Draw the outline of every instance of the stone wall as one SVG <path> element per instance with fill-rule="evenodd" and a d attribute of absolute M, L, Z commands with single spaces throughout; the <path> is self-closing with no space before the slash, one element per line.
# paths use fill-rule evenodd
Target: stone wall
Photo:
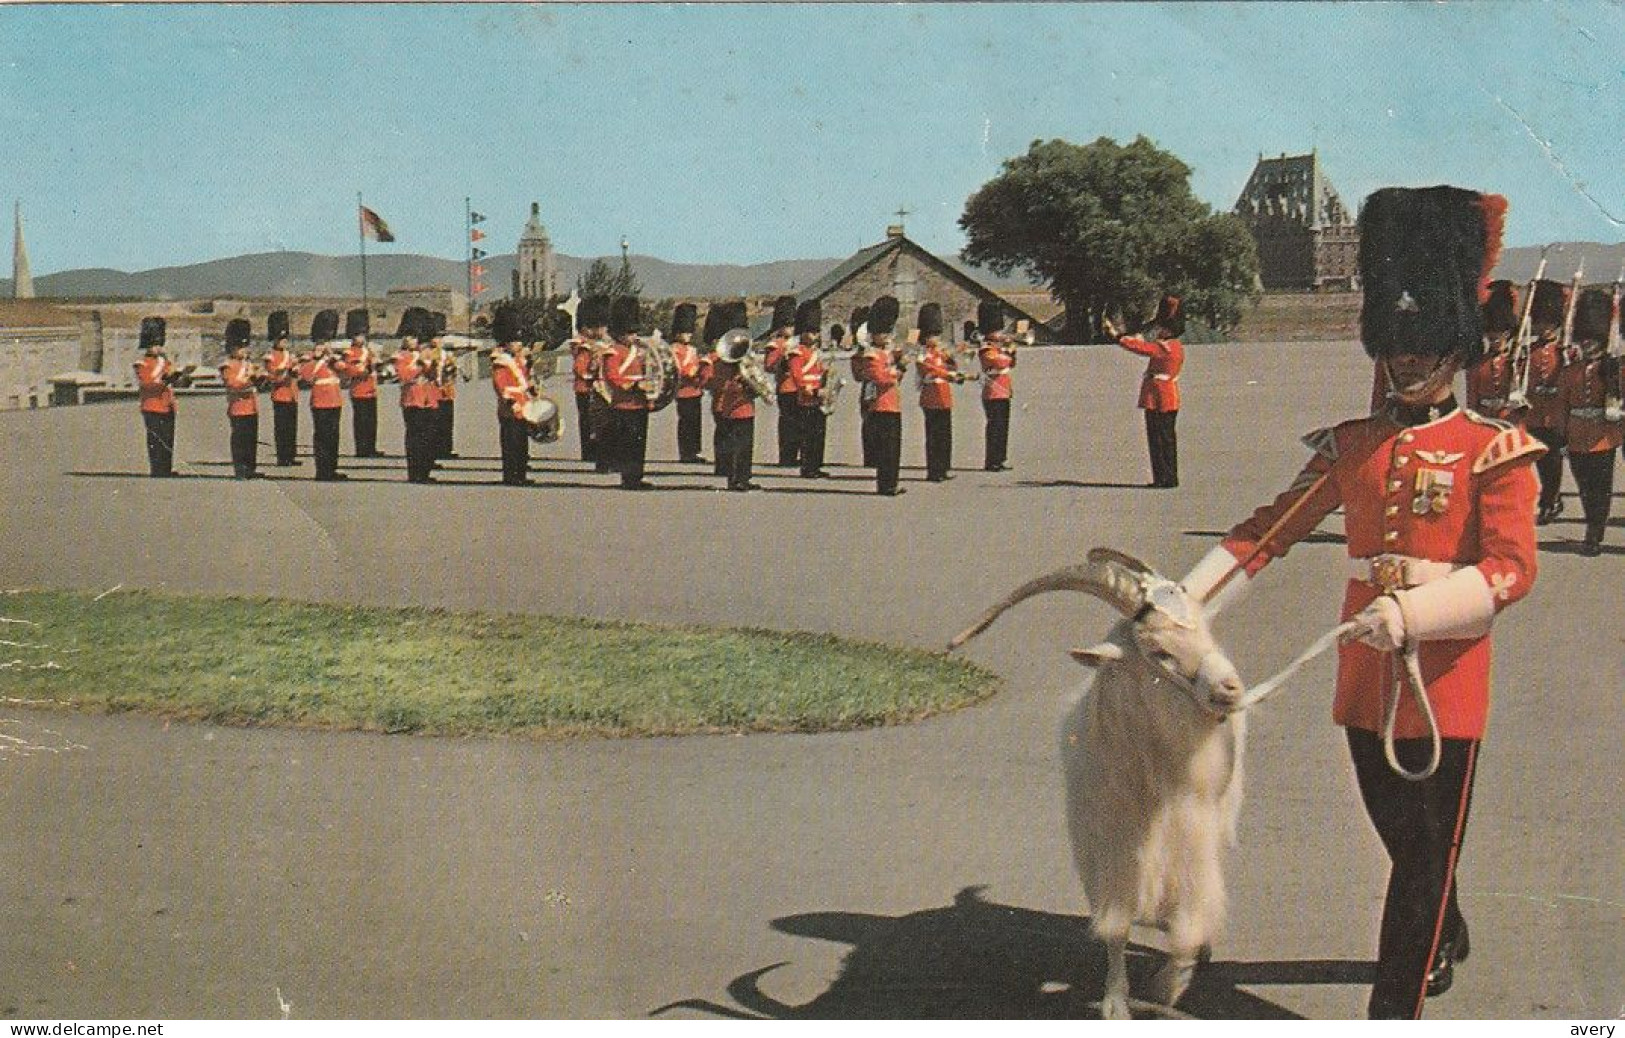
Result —
<path fill-rule="evenodd" d="M 899 299 L 900 313 L 895 333 L 900 339 L 915 327 L 919 308 L 926 303 L 935 302 L 941 306 L 945 325 L 944 342 L 959 342 L 964 321 L 976 321 L 980 297 L 903 248 L 885 257 L 830 293 L 822 300 L 824 330 L 836 322 L 846 327 L 854 308 L 871 305 L 876 298 L 889 293 Z"/>

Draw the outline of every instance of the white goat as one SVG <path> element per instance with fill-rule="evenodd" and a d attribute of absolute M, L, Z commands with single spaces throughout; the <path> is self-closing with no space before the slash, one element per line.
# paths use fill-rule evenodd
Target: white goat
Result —
<path fill-rule="evenodd" d="M 1167 933 L 1168 958 L 1156 976 L 1154 998 L 1170 1007 L 1189 986 L 1197 961 L 1221 928 L 1226 910 L 1221 855 L 1233 838 L 1241 802 L 1244 716 L 1238 713 L 1244 689 L 1234 666 L 1214 642 L 1201 606 L 1181 588 L 1134 558 L 1106 549 L 1094 549 L 1085 564 L 1063 568 L 1020 587 L 949 644 L 950 651 L 988 627 L 1001 613 L 1034 594 L 1060 590 L 1080 591 L 1100 597 L 1125 614 L 1100 645 L 1070 652 L 1075 660 L 1098 671 L 1094 681 L 1069 712 L 1062 730 L 1069 826 L 1075 859 L 1092 913 L 1092 929 L 1108 950 L 1108 972 L 1101 1009 L 1107 1019 L 1130 1019 L 1125 951 L 1131 924 L 1155 926 Z"/>

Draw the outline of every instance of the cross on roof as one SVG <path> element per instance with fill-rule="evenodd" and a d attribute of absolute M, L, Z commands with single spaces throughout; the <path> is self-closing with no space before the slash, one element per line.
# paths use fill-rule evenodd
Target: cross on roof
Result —
<path fill-rule="evenodd" d="M 899 217 L 899 225 L 901 226 L 907 215 L 911 215 L 911 211 L 907 210 L 905 206 L 901 205 L 895 214 Z"/>

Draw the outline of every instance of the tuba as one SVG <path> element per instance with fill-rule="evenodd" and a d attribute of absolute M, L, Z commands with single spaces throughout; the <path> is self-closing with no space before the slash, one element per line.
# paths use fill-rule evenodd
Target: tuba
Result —
<path fill-rule="evenodd" d="M 652 338 L 640 340 L 640 345 L 644 352 L 644 367 L 643 390 L 652 411 L 659 411 L 668 406 L 675 397 L 679 382 L 675 353 L 657 329 Z"/>
<path fill-rule="evenodd" d="M 754 351 L 749 331 L 744 328 L 735 328 L 723 334 L 717 346 L 718 357 L 723 362 L 737 365 L 740 377 L 754 396 L 763 399 L 771 405 L 776 399 L 776 386 L 764 367 L 761 354 Z"/>

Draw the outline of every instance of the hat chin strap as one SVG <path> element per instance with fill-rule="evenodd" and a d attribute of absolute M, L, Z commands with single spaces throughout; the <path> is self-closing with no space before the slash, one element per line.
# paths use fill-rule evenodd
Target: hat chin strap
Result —
<path fill-rule="evenodd" d="M 1412 385 L 1399 388 L 1389 359 L 1383 359 L 1384 370 L 1390 386 L 1389 398 L 1405 405 L 1414 405 L 1433 402 L 1434 398 L 1451 385 L 1458 367 L 1453 356 L 1441 356 L 1427 376 Z"/>

